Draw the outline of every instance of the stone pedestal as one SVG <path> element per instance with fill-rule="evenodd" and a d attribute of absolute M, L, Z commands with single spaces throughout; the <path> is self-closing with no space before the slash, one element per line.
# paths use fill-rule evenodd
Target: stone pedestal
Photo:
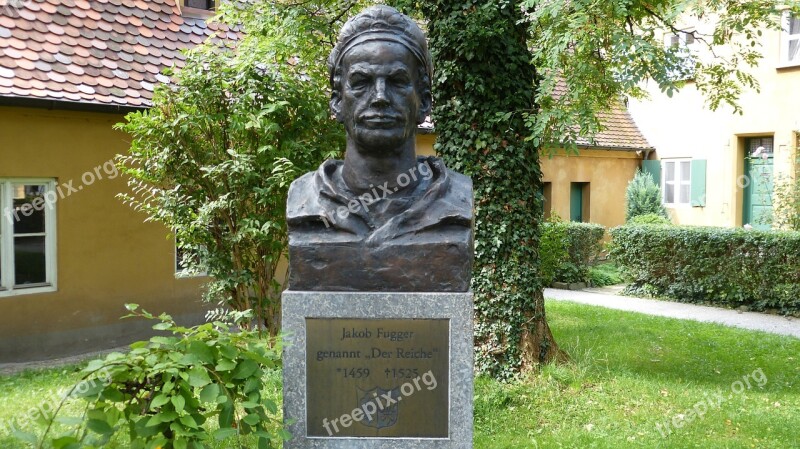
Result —
<path fill-rule="evenodd" d="M 283 445 L 285 449 L 472 449 L 473 387 L 473 348 L 472 293 L 396 293 L 289 291 L 283 293 L 283 328 L 290 330 L 284 350 L 284 419 L 292 423 L 289 428 L 294 438 Z"/>

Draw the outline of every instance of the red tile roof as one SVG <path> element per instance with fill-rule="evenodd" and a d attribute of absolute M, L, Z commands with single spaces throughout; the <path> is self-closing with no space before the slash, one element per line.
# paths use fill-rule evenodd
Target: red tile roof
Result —
<path fill-rule="evenodd" d="M 168 80 L 160 71 L 173 65 L 181 66 L 185 58 L 179 51 L 200 43 L 217 32 L 226 37 L 235 38 L 236 34 L 205 25 L 205 19 L 182 17 L 175 0 L 13 0 L 0 7 L 0 96 L 9 99 L 38 99 L 89 104 L 140 108 L 149 106 L 154 85 Z"/>
<path fill-rule="evenodd" d="M 599 113 L 598 117 L 601 124 L 605 129 L 594 136 L 594 143 L 585 138 L 579 138 L 577 144 L 581 147 L 587 147 L 607 149 L 632 151 L 639 150 L 650 150 L 654 149 L 641 132 L 629 112 L 626 105 L 620 101 L 611 110 Z M 563 80 L 559 80 L 555 88 L 553 97 L 558 98 L 563 96 L 566 90 L 566 86 Z"/>

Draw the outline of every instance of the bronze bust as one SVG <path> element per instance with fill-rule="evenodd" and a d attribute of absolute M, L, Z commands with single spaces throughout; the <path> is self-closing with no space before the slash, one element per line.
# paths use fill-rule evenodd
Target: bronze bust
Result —
<path fill-rule="evenodd" d="M 347 134 L 345 160 L 327 160 L 317 171 L 308 173 L 293 182 L 289 190 L 287 210 L 290 267 L 289 285 L 292 290 L 340 291 L 468 291 L 470 282 L 473 254 L 473 197 L 471 179 L 448 169 L 440 159 L 415 155 L 415 135 L 417 127 L 431 111 L 432 62 L 424 34 L 412 19 L 387 6 L 374 6 L 363 11 L 345 24 L 328 62 L 332 91 L 330 107 L 337 120 L 344 124 Z"/>

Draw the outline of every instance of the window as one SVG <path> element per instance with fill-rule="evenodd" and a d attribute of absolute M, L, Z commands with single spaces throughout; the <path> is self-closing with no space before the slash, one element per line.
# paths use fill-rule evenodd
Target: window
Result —
<path fill-rule="evenodd" d="M 695 42 L 694 31 L 683 31 L 676 33 L 665 35 L 665 46 L 669 49 L 678 57 L 680 61 L 673 69 L 669 71 L 669 75 L 675 80 L 689 80 L 694 79 L 695 67 L 695 62 L 694 58 L 691 54 L 691 47 Z"/>
<path fill-rule="evenodd" d="M 783 30 L 781 38 L 781 56 L 780 61 L 782 66 L 789 66 L 800 65 L 800 16 L 790 14 L 788 11 L 783 14 Z"/>
<path fill-rule="evenodd" d="M 664 203 L 667 205 L 689 205 L 691 200 L 692 184 L 691 179 L 691 160 L 663 160 L 663 187 Z"/>
<path fill-rule="evenodd" d="M 206 10 L 215 10 L 215 0 L 185 0 L 185 6 L 191 8 L 201 9 Z"/>
<path fill-rule="evenodd" d="M 54 180 L 20 179 L 18 180 L 0 180 L 0 208 L 2 215 L 0 222 L 0 296 L 55 291 L 55 201 Z"/>

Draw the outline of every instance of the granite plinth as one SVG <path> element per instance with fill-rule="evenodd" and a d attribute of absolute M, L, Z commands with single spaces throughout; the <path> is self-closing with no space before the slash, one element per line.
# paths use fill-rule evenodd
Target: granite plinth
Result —
<path fill-rule="evenodd" d="M 284 351 L 284 419 L 294 422 L 288 427 L 294 438 L 284 443 L 284 449 L 471 449 L 473 436 L 473 310 L 472 293 L 435 293 L 323 292 L 286 290 L 282 299 L 283 328 L 289 330 Z M 352 409 L 369 410 L 355 392 L 342 394 L 341 388 L 375 386 L 386 400 L 386 407 L 371 420 L 352 414 L 353 420 L 346 426 L 330 427 L 327 435 L 320 436 L 319 410 L 330 405 L 327 396 L 316 394 L 318 405 L 309 404 L 309 391 L 321 385 L 331 388 L 330 396 L 352 397 Z M 442 417 L 442 425 L 433 426 L 430 432 L 415 432 L 416 424 L 404 426 L 404 420 L 427 423 L 428 419 L 416 415 L 433 413 Z M 317 333 L 326 320 L 335 333 L 309 335 L 309 330 Z M 332 336 L 328 350 L 322 351 L 326 335 Z M 357 436 L 341 436 L 357 427 L 361 429 Z M 325 419 L 328 424 L 339 417 L 338 412 Z M 329 381 L 319 368 L 328 368 Z M 439 344 L 434 337 L 443 333 L 444 337 Z M 421 409 L 418 401 L 428 401 Z M 350 351 L 343 351 L 343 345 L 349 345 Z M 391 397 L 397 401 L 391 408 Z M 309 385 L 309 378 L 314 379 L 314 385 Z M 364 379 L 367 366 L 371 370 Z M 349 367 L 343 371 L 335 366 Z M 410 330 L 402 328 L 405 322 Z M 440 356 L 446 360 L 436 360 Z"/>

